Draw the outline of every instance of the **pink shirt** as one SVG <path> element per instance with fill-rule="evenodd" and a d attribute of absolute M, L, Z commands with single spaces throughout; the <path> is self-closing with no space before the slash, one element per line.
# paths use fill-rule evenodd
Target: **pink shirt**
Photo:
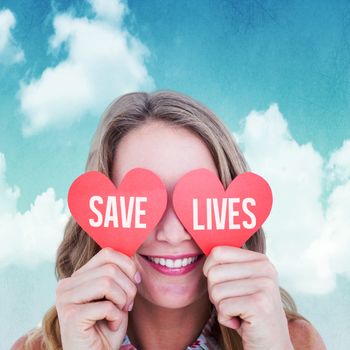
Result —
<path fill-rule="evenodd" d="M 216 320 L 217 314 L 216 316 L 216 311 L 215 307 L 213 307 L 211 315 L 207 322 L 204 326 L 201 333 L 193 344 L 187 346 L 186 350 L 192 350 L 196 349 L 201 350 L 221 350 L 221 349 L 215 336 L 215 331 L 214 327 Z M 123 341 L 120 350 L 137 350 L 135 346 L 130 342 L 129 338 L 126 334 Z"/>

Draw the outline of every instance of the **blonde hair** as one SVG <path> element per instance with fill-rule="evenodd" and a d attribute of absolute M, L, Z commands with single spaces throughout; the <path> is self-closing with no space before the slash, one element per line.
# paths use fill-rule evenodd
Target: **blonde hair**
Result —
<path fill-rule="evenodd" d="M 148 121 L 162 121 L 171 125 L 185 128 L 196 134 L 204 141 L 211 153 L 218 170 L 219 176 L 224 186 L 227 187 L 234 177 L 249 170 L 248 166 L 235 141 L 226 127 L 207 107 L 195 100 L 183 94 L 167 90 L 150 93 L 140 92 L 128 93 L 114 100 L 108 107 L 102 117 L 92 142 L 86 165 L 86 171 L 95 170 L 100 171 L 111 178 L 111 172 L 114 155 L 119 141 L 126 133 Z M 69 277 L 78 269 L 85 264 L 101 249 L 81 228 L 71 216 L 65 228 L 64 237 L 57 251 L 55 273 L 57 279 Z M 33 344 L 41 343 L 41 349 L 57 350 L 62 349 L 59 322 L 56 309 L 54 304 L 44 315 L 41 328 L 31 330 L 24 346 L 26 350 L 32 349 Z M 243 349 L 242 341 L 237 332 L 216 322 L 216 326 L 219 336 L 218 340 L 224 350 Z M 284 289 L 280 287 L 280 293 L 285 313 L 288 320 L 299 319 L 307 320 L 299 314 L 292 298 Z M 262 227 L 245 243 L 244 248 L 265 254 L 265 237 Z"/>

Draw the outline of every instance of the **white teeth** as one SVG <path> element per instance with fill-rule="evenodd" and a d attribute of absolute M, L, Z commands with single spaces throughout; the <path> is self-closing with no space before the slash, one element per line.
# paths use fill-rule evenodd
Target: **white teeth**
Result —
<path fill-rule="evenodd" d="M 166 266 L 170 268 L 174 267 L 174 261 L 170 259 L 166 259 Z"/>
<path fill-rule="evenodd" d="M 182 263 L 181 259 L 177 259 L 176 261 L 175 259 L 174 266 L 176 268 L 177 268 L 181 267 Z"/>
<path fill-rule="evenodd" d="M 181 259 L 174 259 L 176 260 L 170 259 L 158 258 L 148 257 L 148 259 L 157 264 L 168 267 L 169 268 L 177 268 L 186 266 L 194 262 L 198 259 L 198 256 L 194 257 L 193 257 Z"/>

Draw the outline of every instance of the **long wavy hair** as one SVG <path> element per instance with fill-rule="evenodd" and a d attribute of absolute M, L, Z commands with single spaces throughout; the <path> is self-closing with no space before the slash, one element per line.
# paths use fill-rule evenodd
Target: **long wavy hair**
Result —
<path fill-rule="evenodd" d="M 225 187 L 239 174 L 250 170 L 232 135 L 226 127 L 214 113 L 201 103 L 179 92 L 164 90 L 151 93 L 139 92 L 127 93 L 112 101 L 103 114 L 92 141 L 86 165 L 85 171 L 97 170 L 111 178 L 112 163 L 119 141 L 130 131 L 150 121 L 162 121 L 171 125 L 183 127 L 193 132 L 203 140 L 209 149 L 217 167 L 221 181 Z M 55 273 L 57 280 L 69 277 L 78 269 L 88 262 L 101 248 L 87 235 L 71 216 L 66 225 L 63 239 L 57 251 Z M 33 349 L 34 344 L 44 350 L 58 350 L 62 348 L 58 315 L 54 304 L 43 317 L 41 327 L 35 328 L 28 332 L 24 348 L 26 350 Z M 242 340 L 236 331 L 222 325 L 216 320 L 215 330 L 218 335 L 218 340 L 224 350 L 236 350 L 243 349 Z M 291 296 L 283 288 L 279 287 L 284 310 L 288 321 L 295 319 L 306 319 L 297 312 L 297 308 Z M 266 252 L 265 237 L 262 227 L 244 244 L 243 248 L 262 253 Z"/>

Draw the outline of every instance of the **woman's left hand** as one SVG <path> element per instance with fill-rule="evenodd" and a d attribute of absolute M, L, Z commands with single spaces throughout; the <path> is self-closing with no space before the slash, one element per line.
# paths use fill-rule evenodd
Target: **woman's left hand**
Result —
<path fill-rule="evenodd" d="M 287 319 L 284 312 L 279 289 L 277 270 L 264 254 L 230 246 L 220 246 L 212 249 L 205 262 L 203 268 L 204 275 L 207 277 L 209 298 L 217 310 L 218 322 L 227 327 L 235 329 L 242 338 L 244 350 L 292 350 L 293 346 L 290 339 Z"/>

